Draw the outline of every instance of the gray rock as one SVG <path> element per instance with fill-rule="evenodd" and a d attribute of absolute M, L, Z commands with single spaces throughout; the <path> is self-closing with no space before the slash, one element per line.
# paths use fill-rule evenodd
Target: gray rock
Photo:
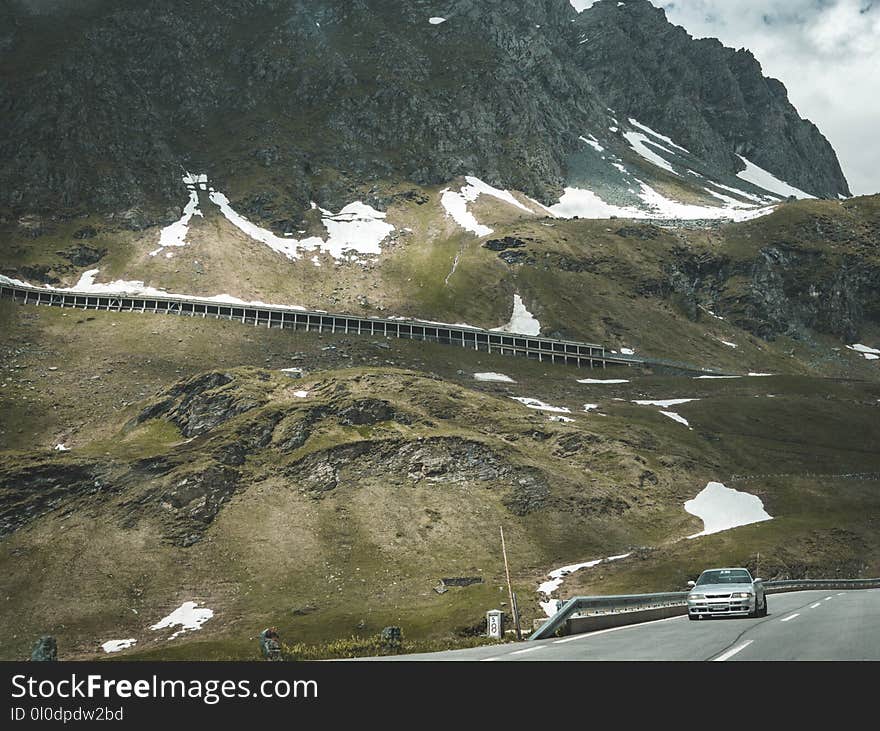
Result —
<path fill-rule="evenodd" d="M 39 638 L 34 645 L 31 653 L 30 660 L 34 662 L 57 661 L 57 642 L 54 636 L 46 635 Z"/>

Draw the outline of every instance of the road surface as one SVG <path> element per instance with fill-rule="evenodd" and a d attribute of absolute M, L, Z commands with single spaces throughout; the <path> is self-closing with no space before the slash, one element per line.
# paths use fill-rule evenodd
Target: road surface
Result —
<path fill-rule="evenodd" d="M 717 618 L 692 622 L 685 616 L 560 638 L 436 653 L 396 656 L 393 660 L 504 661 L 840 661 L 880 660 L 880 589 L 841 591 L 806 591 L 768 595 L 769 615 L 761 618 Z"/>

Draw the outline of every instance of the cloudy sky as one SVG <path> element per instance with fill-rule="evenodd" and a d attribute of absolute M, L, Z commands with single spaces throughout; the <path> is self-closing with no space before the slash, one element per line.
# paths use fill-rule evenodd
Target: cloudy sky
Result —
<path fill-rule="evenodd" d="M 685 28 L 694 37 L 717 37 L 727 46 L 750 49 L 761 63 L 765 74 L 780 79 L 787 87 L 790 99 L 801 115 L 814 122 L 835 148 L 854 194 L 880 193 L 880 0 L 651 0 L 654 5 L 664 8 L 670 21 Z M 570 0 L 578 11 L 591 6 L 594 0 Z"/>

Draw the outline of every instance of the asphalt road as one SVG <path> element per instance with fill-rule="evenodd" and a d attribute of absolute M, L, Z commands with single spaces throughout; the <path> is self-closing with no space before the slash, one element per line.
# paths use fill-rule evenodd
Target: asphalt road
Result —
<path fill-rule="evenodd" d="M 880 660 L 880 589 L 841 591 L 807 591 L 768 595 L 769 615 L 761 618 L 716 618 L 691 622 L 684 616 L 561 638 L 437 653 L 397 656 L 394 660 L 470 661 L 838 661 Z"/>

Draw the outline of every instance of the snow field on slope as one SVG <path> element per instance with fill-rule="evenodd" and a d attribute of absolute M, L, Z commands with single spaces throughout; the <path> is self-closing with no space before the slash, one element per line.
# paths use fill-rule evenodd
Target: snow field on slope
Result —
<path fill-rule="evenodd" d="M 190 221 L 193 215 L 204 216 L 199 207 L 198 189 L 206 191 L 210 201 L 216 205 L 226 219 L 250 238 L 293 260 L 301 258 L 303 252 L 314 253 L 313 264 L 321 264 L 315 257 L 320 253 L 328 254 L 337 260 L 356 259 L 360 256 L 378 256 L 381 252 L 381 244 L 396 228 L 385 221 L 386 213 L 379 211 L 360 201 L 349 203 L 336 214 L 320 207 L 321 221 L 327 231 L 327 238 L 314 236 L 299 240 L 290 236 L 280 237 L 252 222 L 233 208 L 225 194 L 207 185 L 207 175 L 187 173 L 182 178 L 191 196 L 179 220 L 164 228 L 160 233 L 159 248 L 149 253 L 153 257 L 167 248 L 185 246 Z M 313 202 L 312 209 L 318 208 Z"/>
<path fill-rule="evenodd" d="M 771 192 L 783 198 L 793 196 L 799 199 L 810 199 L 814 197 L 807 193 L 788 184 L 750 161 L 741 155 L 737 155 L 746 166 L 746 170 L 737 174 L 738 177 L 758 187 Z"/>
<path fill-rule="evenodd" d="M 512 315 L 508 323 L 500 327 L 491 329 L 494 332 L 502 332 L 534 336 L 539 336 L 541 329 L 540 322 L 532 315 L 525 306 L 519 294 L 514 294 L 514 298 Z"/>
<path fill-rule="evenodd" d="M 724 531 L 741 526 L 773 519 L 764 509 L 762 501 L 757 496 L 729 488 L 718 482 L 710 482 L 694 499 L 684 502 L 685 511 L 703 520 L 704 530 L 687 537 L 691 539 Z"/>
<path fill-rule="evenodd" d="M 535 212 L 521 203 L 508 191 L 498 189 L 473 176 L 466 176 L 466 184 L 457 192 L 447 188 L 441 192 L 441 204 L 447 213 L 451 217 L 463 228 L 481 237 L 493 234 L 493 229 L 479 223 L 474 216 L 468 209 L 468 203 L 475 202 L 480 195 L 489 195 L 533 215 Z"/>
<path fill-rule="evenodd" d="M 880 349 L 873 348 L 862 344 L 856 344 L 852 345 L 848 345 L 847 348 L 859 353 L 867 360 L 876 360 L 880 359 Z"/>
<path fill-rule="evenodd" d="M 203 624 L 213 617 L 214 611 L 205 607 L 199 608 L 196 601 L 187 601 L 167 616 L 154 625 L 150 626 L 151 630 L 157 631 L 162 629 L 180 626 L 180 629 L 172 634 L 170 640 L 186 632 L 199 630 Z"/>

